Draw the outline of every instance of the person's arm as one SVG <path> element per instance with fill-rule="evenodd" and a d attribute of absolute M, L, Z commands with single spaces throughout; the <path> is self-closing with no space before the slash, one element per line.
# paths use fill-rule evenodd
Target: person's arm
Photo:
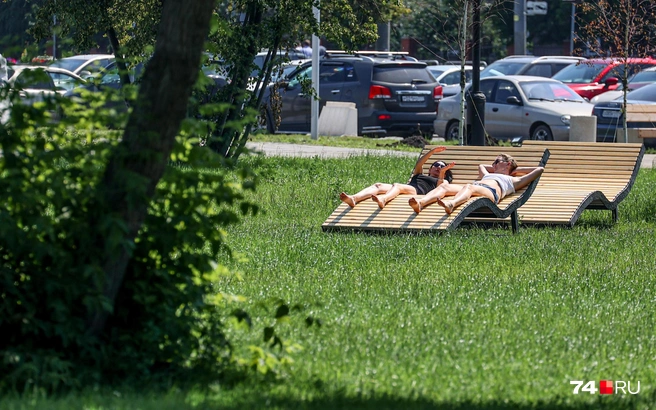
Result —
<path fill-rule="evenodd" d="M 492 166 L 484 164 L 480 164 L 479 167 L 479 179 L 481 179 L 486 175 L 493 172 L 494 170 Z"/>
<path fill-rule="evenodd" d="M 446 147 L 442 146 L 437 146 L 432 149 L 418 160 L 416 165 L 413 171 L 413 176 L 419 174 L 423 173 L 423 166 L 430 158 L 433 154 L 446 150 Z"/>
<path fill-rule="evenodd" d="M 534 170 L 537 167 L 518 167 L 512 172 L 511 176 L 515 176 L 520 177 L 523 175 L 527 174 Z"/>
<path fill-rule="evenodd" d="M 447 181 L 445 181 L 445 176 L 447 171 L 454 167 L 456 163 L 454 162 L 453 162 L 440 169 L 440 170 L 438 178 L 437 186 L 441 185 L 443 183 L 450 183 Z"/>
<path fill-rule="evenodd" d="M 534 180 L 540 176 L 544 170 L 544 167 L 521 167 L 525 170 L 531 170 L 528 173 L 520 177 L 514 177 L 513 182 L 514 187 L 516 191 L 523 188 L 528 185 Z"/>

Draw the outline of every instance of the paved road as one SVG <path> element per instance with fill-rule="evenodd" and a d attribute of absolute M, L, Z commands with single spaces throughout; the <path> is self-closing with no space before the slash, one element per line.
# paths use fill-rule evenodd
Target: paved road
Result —
<path fill-rule="evenodd" d="M 374 155 L 388 155 L 412 157 L 416 157 L 418 154 L 414 152 L 408 152 L 384 150 L 375 150 L 321 146 L 280 143 L 276 143 L 248 142 L 247 147 L 256 151 L 261 152 L 268 156 L 296 156 L 307 157 L 334 158 L 339 158 L 369 154 Z M 656 167 L 656 154 L 645 154 L 642 161 L 641 168 L 652 168 Z"/>

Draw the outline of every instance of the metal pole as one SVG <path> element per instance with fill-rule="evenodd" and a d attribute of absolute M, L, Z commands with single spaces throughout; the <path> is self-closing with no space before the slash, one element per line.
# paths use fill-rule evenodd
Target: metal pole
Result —
<path fill-rule="evenodd" d="M 526 0 L 515 0 L 514 3 L 514 54 L 519 55 L 526 55 Z"/>
<path fill-rule="evenodd" d="M 480 51 L 481 29 L 480 8 L 481 0 L 474 0 L 473 5 L 472 33 L 473 39 L 472 57 L 473 61 L 472 76 L 472 91 L 469 97 L 471 100 L 468 106 L 471 113 L 470 117 L 472 121 L 472 132 L 471 145 L 485 146 L 484 111 L 485 113 L 485 95 L 480 90 Z"/>
<path fill-rule="evenodd" d="M 575 2 L 572 2 L 571 9 L 571 16 L 570 33 L 571 31 L 570 40 L 570 45 L 569 49 L 571 57 L 573 54 L 574 47 L 575 23 Z"/>
<path fill-rule="evenodd" d="M 383 23 L 378 23 L 377 26 L 378 34 L 378 38 L 376 42 L 376 50 L 381 51 L 390 51 L 390 22 Z"/>
<path fill-rule="evenodd" d="M 56 35 L 56 25 L 57 23 L 56 14 L 53 14 L 53 61 L 56 60 L 56 52 L 57 48 Z"/>
<path fill-rule="evenodd" d="M 314 33 L 312 36 L 312 76 L 311 74 L 312 85 L 314 92 L 317 97 L 319 96 L 319 75 L 320 67 L 319 63 L 320 47 L 319 37 Z M 311 140 L 318 140 L 318 127 L 319 105 L 319 100 L 313 96 L 311 104 Z M 317 7 L 313 7 L 314 16 L 318 25 L 320 22 L 320 12 Z"/>

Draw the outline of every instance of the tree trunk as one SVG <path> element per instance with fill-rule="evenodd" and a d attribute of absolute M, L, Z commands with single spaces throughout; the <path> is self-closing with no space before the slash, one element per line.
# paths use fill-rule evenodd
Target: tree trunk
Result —
<path fill-rule="evenodd" d="M 146 217 L 148 205 L 168 163 L 175 139 L 185 114 L 188 101 L 199 70 L 201 53 L 207 34 L 215 0 L 164 0 L 154 53 L 145 70 L 134 110 L 130 116 L 121 142 L 112 154 L 99 188 L 111 215 L 121 224 L 124 231 L 123 241 L 114 241 L 104 237 L 99 244 L 106 253 L 104 267 L 105 281 L 103 293 L 113 307 L 128 265 L 134 240 Z M 88 329 L 90 333 L 96 335 L 102 332 L 110 312 L 104 310 L 92 312 Z"/>
<path fill-rule="evenodd" d="M 106 34 L 107 34 L 117 65 L 119 72 L 120 79 L 123 86 L 128 85 L 131 83 L 130 79 L 125 62 L 121 54 L 120 44 L 116 33 L 114 27 L 109 27 Z"/>

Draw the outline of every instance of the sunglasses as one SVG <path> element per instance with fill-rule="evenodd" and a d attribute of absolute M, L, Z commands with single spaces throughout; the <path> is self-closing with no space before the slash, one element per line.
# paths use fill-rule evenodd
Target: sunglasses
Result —
<path fill-rule="evenodd" d="M 436 162 L 431 165 L 431 167 L 433 167 L 442 168 L 446 166 L 446 164 L 442 162 Z"/>
<path fill-rule="evenodd" d="M 495 165 L 499 163 L 504 163 L 508 162 L 497 158 L 492 164 L 493 165 Z"/>

